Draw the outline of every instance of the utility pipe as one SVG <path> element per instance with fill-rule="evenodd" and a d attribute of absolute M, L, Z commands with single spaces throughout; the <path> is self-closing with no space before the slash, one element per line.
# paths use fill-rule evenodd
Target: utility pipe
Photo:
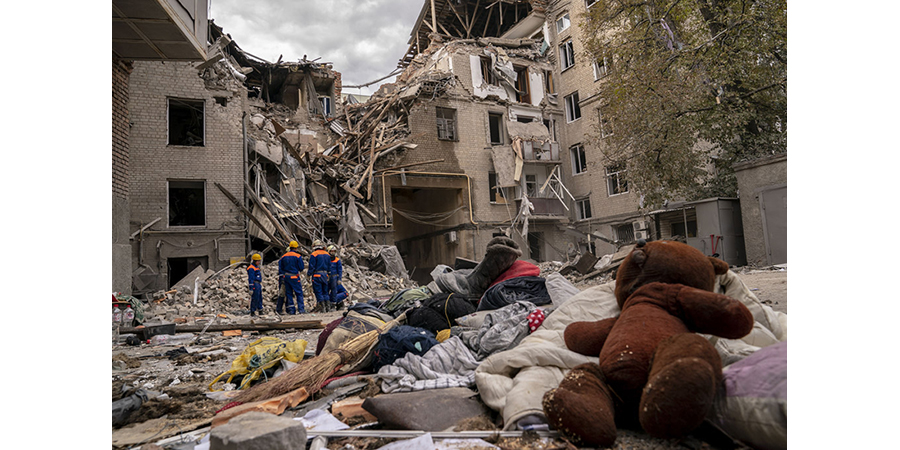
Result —
<path fill-rule="evenodd" d="M 383 207 L 385 214 L 385 223 L 382 225 L 386 227 L 390 226 L 387 221 L 386 190 L 386 186 L 384 178 L 387 176 L 403 174 L 406 175 L 419 175 L 442 176 L 450 176 L 465 177 L 467 181 L 469 219 L 472 224 L 478 225 L 478 222 L 474 221 L 472 204 L 471 185 L 471 179 L 467 174 L 435 172 L 414 172 L 388 171 L 378 175 L 382 178 Z"/>

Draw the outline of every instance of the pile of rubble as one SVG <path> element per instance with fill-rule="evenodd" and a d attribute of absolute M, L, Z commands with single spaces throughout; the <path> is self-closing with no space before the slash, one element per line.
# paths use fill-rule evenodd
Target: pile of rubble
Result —
<path fill-rule="evenodd" d="M 205 316 L 223 314 L 234 316 L 249 314 L 249 295 L 246 262 L 240 262 L 218 272 L 197 270 L 188 275 L 171 290 L 154 292 L 148 295 L 149 300 L 144 306 L 144 321 L 151 321 L 155 318 L 168 322 L 183 319 L 188 321 Z M 395 292 L 417 285 L 402 272 L 406 269 L 395 267 L 391 254 L 397 251 L 395 247 L 363 245 L 344 248 L 342 257 L 344 273 L 342 283 L 349 293 L 349 303 L 364 301 L 389 296 Z M 263 314 L 273 314 L 278 290 L 278 261 L 273 261 L 262 266 Z M 317 306 L 309 276 L 301 277 L 306 312 L 313 311 Z"/>

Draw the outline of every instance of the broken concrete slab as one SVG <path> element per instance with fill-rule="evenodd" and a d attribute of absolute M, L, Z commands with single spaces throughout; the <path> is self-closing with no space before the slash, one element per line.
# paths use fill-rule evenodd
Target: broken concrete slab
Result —
<path fill-rule="evenodd" d="M 575 264 L 575 268 L 578 272 L 582 274 L 586 274 L 590 272 L 596 263 L 598 259 L 596 256 L 589 252 L 582 255 Z"/>
<path fill-rule="evenodd" d="M 202 266 L 198 266 L 183 278 L 171 286 L 174 289 L 184 286 L 187 286 L 192 293 L 193 291 L 196 279 L 199 278 L 201 282 L 205 280 L 213 273 L 204 270 Z"/>
<path fill-rule="evenodd" d="M 386 394 L 366 398 L 362 405 L 363 409 L 374 415 L 382 423 L 390 427 L 409 430 L 440 431 L 454 426 L 461 420 L 488 414 L 490 410 L 477 398 L 478 394 L 470 389 L 464 388 L 447 388 L 423 391 Z M 438 410 L 442 414 L 434 414 Z"/>
<path fill-rule="evenodd" d="M 226 424 L 212 430 L 210 436 L 210 450 L 302 450 L 306 448 L 307 435 L 306 430 L 302 422 L 289 418 L 267 413 L 253 411 L 236 417 Z"/>

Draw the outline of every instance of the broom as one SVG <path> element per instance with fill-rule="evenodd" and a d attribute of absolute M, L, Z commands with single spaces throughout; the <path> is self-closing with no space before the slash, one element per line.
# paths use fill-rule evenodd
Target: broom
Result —
<path fill-rule="evenodd" d="M 256 385 L 238 395 L 234 399 L 234 403 L 243 403 L 267 400 L 292 391 L 302 387 L 306 388 L 310 395 L 319 390 L 326 380 L 332 376 L 342 365 L 356 360 L 367 353 L 377 342 L 380 334 L 404 321 L 407 317 L 403 314 L 379 328 L 360 335 L 344 343 L 337 348 L 328 351 L 310 359 L 302 361 L 296 366 L 285 372 L 280 376 L 266 383 Z"/>

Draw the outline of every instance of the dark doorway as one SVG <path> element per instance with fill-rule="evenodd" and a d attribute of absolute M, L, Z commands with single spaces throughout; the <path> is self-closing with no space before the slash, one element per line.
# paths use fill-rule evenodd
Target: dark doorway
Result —
<path fill-rule="evenodd" d="M 542 251 L 543 233 L 528 233 L 528 242 L 530 253 L 531 259 L 537 262 L 541 262 L 543 259 Z"/>
<path fill-rule="evenodd" d="M 208 269 L 208 256 L 203 256 L 201 257 L 169 258 L 167 260 L 168 272 L 168 288 L 170 288 L 176 283 L 180 281 L 192 271 L 199 266 L 203 268 L 204 271 Z"/>

